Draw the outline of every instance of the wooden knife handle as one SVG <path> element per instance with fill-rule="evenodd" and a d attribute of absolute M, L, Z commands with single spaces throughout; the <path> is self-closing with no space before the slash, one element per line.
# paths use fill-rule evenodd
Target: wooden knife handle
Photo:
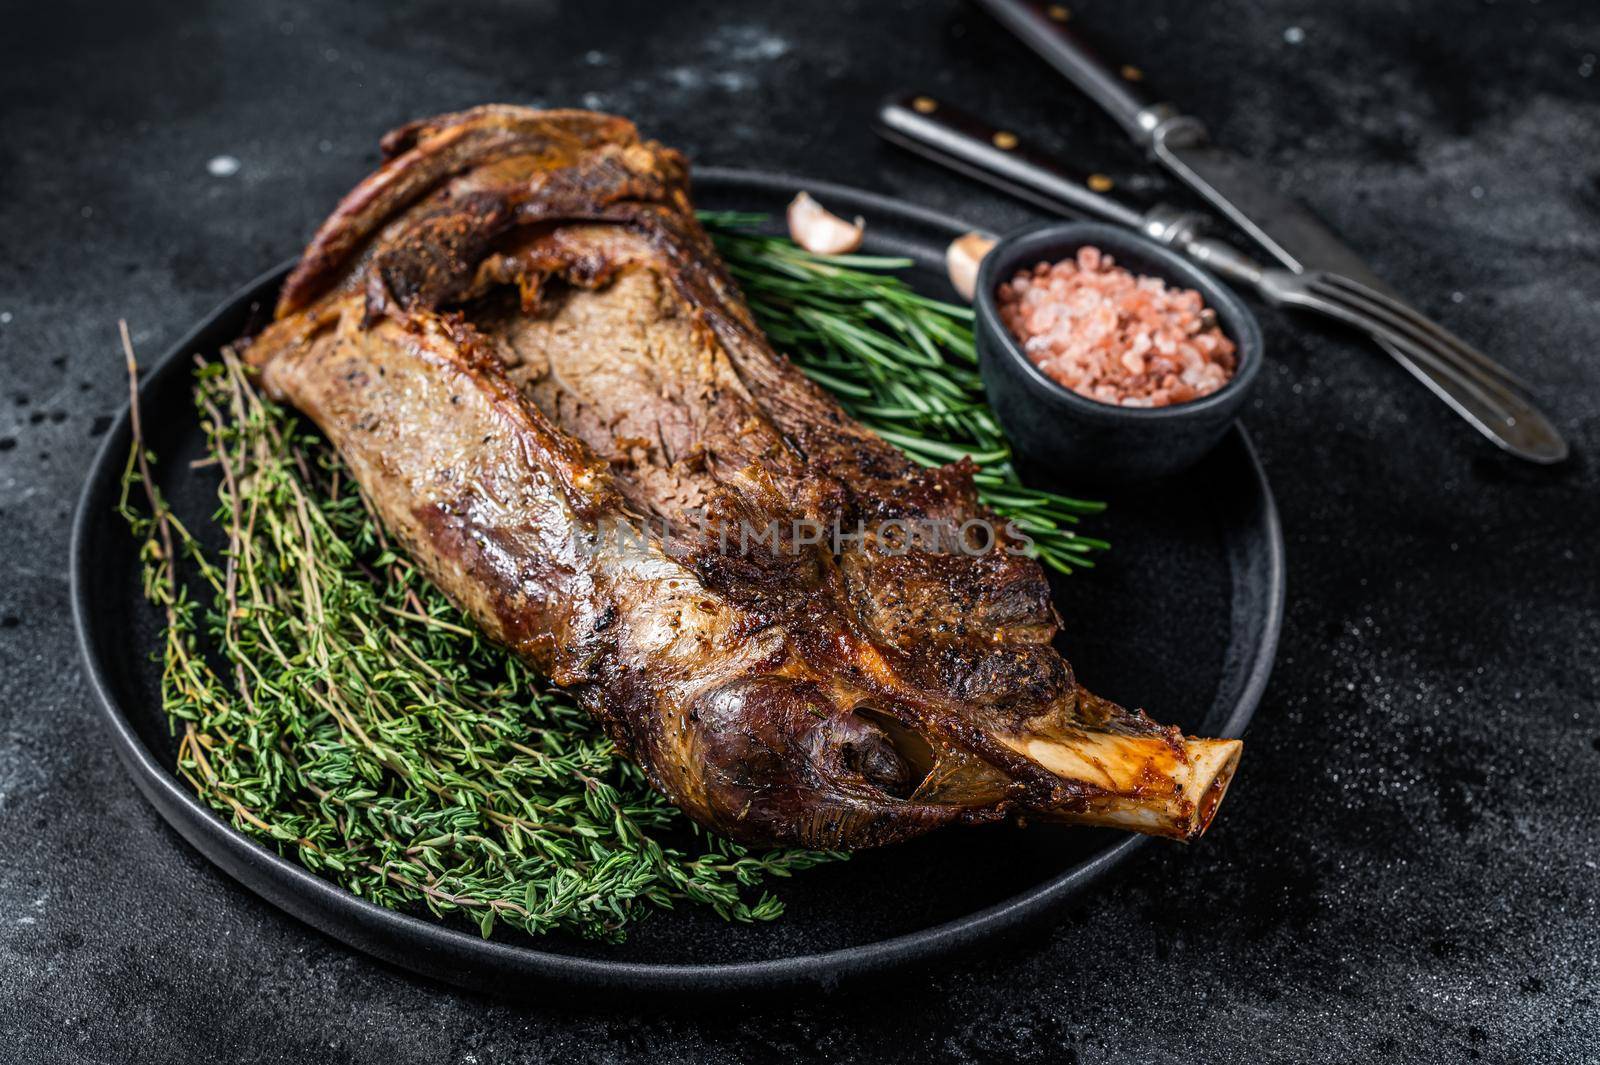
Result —
<path fill-rule="evenodd" d="M 974 0 L 975 4 L 996 19 L 1111 115 L 1138 143 L 1149 148 L 1155 128 L 1173 111 L 1153 101 L 1137 86 L 1142 74 L 1134 67 L 1115 68 L 1098 56 L 1070 26 L 1071 14 L 1066 5 L 1035 0 Z"/>
<path fill-rule="evenodd" d="M 1051 210 L 1085 214 L 1125 226 L 1140 228 L 1143 219 L 1141 213 L 1101 193 L 1110 187 L 1110 180 L 1093 174 L 1087 183 L 1054 159 L 1033 150 L 1013 132 L 988 125 L 976 117 L 928 95 L 912 94 L 889 98 L 880 107 L 877 118 L 878 130 L 885 138 L 948 167 Z"/>

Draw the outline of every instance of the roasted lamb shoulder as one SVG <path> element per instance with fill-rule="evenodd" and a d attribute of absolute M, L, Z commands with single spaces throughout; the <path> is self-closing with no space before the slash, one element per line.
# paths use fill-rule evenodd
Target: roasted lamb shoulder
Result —
<path fill-rule="evenodd" d="M 993 520 L 976 499 L 970 463 L 925 470 L 855 421 L 765 340 L 693 214 L 685 160 L 612 115 L 490 106 L 409 124 L 384 138 L 385 163 L 347 196 L 321 228 L 283 287 L 274 322 L 248 348 L 267 388 L 311 418 L 336 446 L 386 526 L 436 584 L 495 639 L 573 694 L 662 793 L 702 824 L 748 843 L 860 848 L 1011 815 L 1116 826 L 1185 840 L 1205 830 L 1236 768 L 1239 741 L 1190 738 L 1086 692 L 1051 643 L 1058 626 L 1043 572 L 1004 530 L 990 552 L 888 535 L 887 529 Z M 808 537 L 795 529 L 854 530 L 856 535 Z"/>

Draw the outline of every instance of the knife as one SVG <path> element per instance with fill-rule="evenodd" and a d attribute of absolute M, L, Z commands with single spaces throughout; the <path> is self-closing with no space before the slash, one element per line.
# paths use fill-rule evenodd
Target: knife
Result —
<path fill-rule="evenodd" d="M 1029 0 L 973 0 L 1103 108 L 1140 145 L 1287 268 L 1296 272 L 1316 270 L 1344 275 L 1386 295 L 1399 298 L 1364 262 L 1307 210 L 1278 191 L 1250 161 L 1210 143 L 1203 123 L 1170 104 L 1150 100 L 1136 86 L 1143 76 L 1131 67 L 1119 73 L 1095 54 L 1070 27 L 1071 13 L 1066 6 Z M 1567 458 L 1568 445 L 1548 419 L 1527 401 L 1494 413 L 1485 411 L 1481 389 L 1418 362 L 1389 344 L 1379 342 L 1398 362 L 1484 435 L 1515 456 L 1540 464 L 1553 464 Z M 1463 360 L 1473 364 L 1471 378 L 1491 377 L 1526 391 L 1527 385 L 1481 353 L 1472 350 Z M 1463 387 L 1478 392 L 1479 403 L 1463 394 Z"/>
<path fill-rule="evenodd" d="M 1278 278 L 1228 245 L 1207 236 L 1208 216 L 1159 204 L 1142 211 L 1095 190 L 1109 188 L 1109 179 L 1090 179 L 1093 189 L 1052 158 L 1036 151 L 1012 131 L 997 129 L 955 107 L 923 94 L 886 100 L 877 114 L 878 131 L 887 139 L 946 166 L 1054 211 L 1094 216 L 1136 230 L 1253 289 L 1276 305 L 1284 305 L 1286 295 L 1299 293 L 1294 305 L 1356 326 L 1395 352 L 1395 357 L 1424 374 L 1473 425 L 1528 424 L 1541 418 L 1528 402 L 1501 379 L 1478 368 L 1485 356 L 1401 304 L 1377 315 L 1341 313 L 1326 300 L 1307 299 L 1307 291 L 1318 287 L 1328 271 L 1290 272 Z M 1395 342 L 1393 325 L 1403 320 L 1411 322 L 1412 334 Z M 1383 298 L 1381 293 L 1365 301 L 1369 309 Z"/>

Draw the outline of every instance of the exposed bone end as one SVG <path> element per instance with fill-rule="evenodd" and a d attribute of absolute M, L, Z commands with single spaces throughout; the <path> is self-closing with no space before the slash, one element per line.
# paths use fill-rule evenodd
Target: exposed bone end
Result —
<path fill-rule="evenodd" d="M 1085 731 L 1055 736 L 1027 736 L 1004 740 L 1005 744 L 1061 778 L 1082 785 L 1087 792 L 1061 807 L 1031 812 L 1047 819 L 1114 827 L 1186 841 L 1198 838 L 1207 829 L 1234 775 L 1244 746 L 1240 740 L 1183 738 L 1176 745 L 1165 735 L 1134 736 Z"/>

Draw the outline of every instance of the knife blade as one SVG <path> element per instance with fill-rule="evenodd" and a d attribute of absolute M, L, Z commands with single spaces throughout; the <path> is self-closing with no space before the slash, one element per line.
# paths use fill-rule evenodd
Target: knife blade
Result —
<path fill-rule="evenodd" d="M 1340 241 L 1326 226 L 1297 204 L 1282 197 L 1245 159 L 1210 144 L 1192 125 L 1165 132 L 1160 125 L 1153 133 L 1150 148 L 1156 158 L 1283 265 L 1294 271 L 1325 270 L 1380 284 L 1360 257 Z"/>
<path fill-rule="evenodd" d="M 1143 77 L 1131 67 L 1115 72 L 1068 26 L 1072 16 L 1065 6 L 1030 0 L 973 0 L 1104 109 L 1140 145 L 1278 261 L 1295 272 L 1318 270 L 1341 274 L 1397 299 L 1398 295 L 1369 269 L 1363 260 L 1305 208 L 1282 194 L 1251 161 L 1210 143 L 1203 123 L 1172 105 L 1151 100 L 1135 86 Z M 1472 381 L 1450 380 L 1436 367 L 1422 366 L 1392 345 L 1380 341 L 1380 345 L 1420 382 L 1497 445 L 1523 459 L 1540 464 L 1558 463 L 1568 456 L 1567 444 L 1555 428 L 1530 402 L 1522 402 L 1496 416 L 1484 417 L 1481 403 L 1463 402 L 1462 387 L 1484 394 Z M 1474 350 L 1462 360 L 1471 364 L 1471 376 L 1492 378 L 1528 393 L 1528 385 L 1494 361 Z"/>

